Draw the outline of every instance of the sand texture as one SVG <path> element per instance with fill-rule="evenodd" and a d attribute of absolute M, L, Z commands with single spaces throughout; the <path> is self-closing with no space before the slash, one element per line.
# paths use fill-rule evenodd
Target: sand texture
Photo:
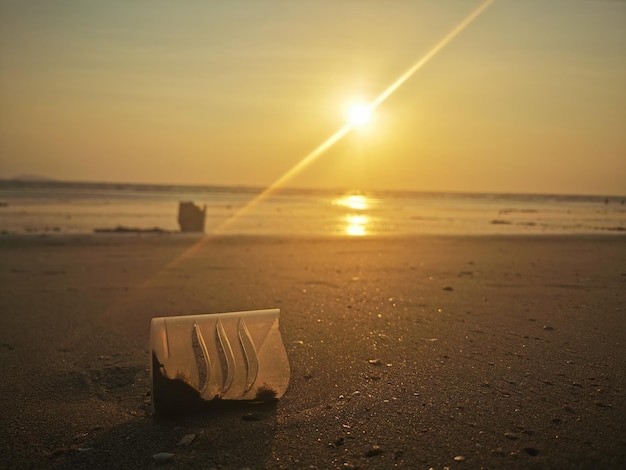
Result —
<path fill-rule="evenodd" d="M 246 237 L 209 238 L 191 250 L 199 237 L 176 234 L 99 234 L 83 236 L 2 236 L 0 240 L 0 468 L 155 468 L 159 459 L 169 468 L 263 469 L 514 468 L 553 469 L 622 468 L 626 467 L 626 236 L 446 237 L 310 239 Z M 282 333 L 291 366 L 291 385 L 282 399 L 270 404 L 233 404 L 170 419 L 157 419 L 151 412 L 149 369 L 149 324 L 151 317 L 258 309 L 280 308 Z"/>

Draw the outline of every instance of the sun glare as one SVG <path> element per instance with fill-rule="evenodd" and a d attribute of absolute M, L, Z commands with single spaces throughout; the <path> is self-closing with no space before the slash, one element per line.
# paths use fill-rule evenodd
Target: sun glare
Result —
<path fill-rule="evenodd" d="M 358 103 L 351 105 L 348 111 L 348 120 L 351 126 L 356 127 L 363 127 L 371 121 L 372 117 L 372 111 L 369 105 L 362 103 Z"/>
<path fill-rule="evenodd" d="M 355 214 L 346 216 L 346 220 L 347 224 L 345 228 L 345 233 L 350 236 L 363 236 L 367 234 L 367 225 L 369 221 L 368 216 L 364 215 L 353 215 Z"/>
<path fill-rule="evenodd" d="M 366 197 L 361 195 L 350 195 L 343 197 L 334 201 L 334 204 L 342 206 L 347 207 L 354 210 L 363 210 L 367 209 L 369 205 Z"/>

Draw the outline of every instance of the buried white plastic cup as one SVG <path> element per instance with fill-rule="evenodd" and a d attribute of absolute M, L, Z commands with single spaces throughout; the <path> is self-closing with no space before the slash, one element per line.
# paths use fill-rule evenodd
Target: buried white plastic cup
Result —
<path fill-rule="evenodd" d="M 281 398 L 288 386 L 290 375 L 289 363 L 279 330 L 279 309 L 153 318 L 151 322 L 150 344 L 152 357 L 151 364 L 152 403 L 155 413 L 168 413 L 197 408 L 212 400 L 236 400 L 269 401 Z"/>

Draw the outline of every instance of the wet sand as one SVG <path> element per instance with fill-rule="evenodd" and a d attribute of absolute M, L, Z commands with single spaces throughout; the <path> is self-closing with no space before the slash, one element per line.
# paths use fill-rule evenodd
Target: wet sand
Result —
<path fill-rule="evenodd" d="M 0 468 L 154 468 L 153 454 L 170 453 L 169 468 L 261 469 L 338 468 L 623 468 L 626 464 L 626 320 L 626 236 L 443 237 L 310 239 L 245 237 L 215 238 L 188 252 L 199 238 L 172 234 L 99 234 L 84 236 L 2 236 L 0 240 Z M 291 383 L 283 399 L 271 404 L 236 404 L 166 420 L 152 416 L 149 391 L 149 322 L 151 317 L 258 309 L 281 308 L 281 329 L 291 365 Z"/>

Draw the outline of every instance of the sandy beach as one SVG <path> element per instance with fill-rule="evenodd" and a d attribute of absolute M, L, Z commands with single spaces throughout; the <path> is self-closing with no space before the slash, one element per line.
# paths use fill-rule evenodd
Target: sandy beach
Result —
<path fill-rule="evenodd" d="M 262 469 L 513 468 L 553 469 L 622 468 L 626 465 L 626 320 L 626 236 L 476 236 L 372 238 L 318 238 L 240 237 L 206 238 L 176 234 L 96 234 L 98 235 L 0 236 L 0 468 L 155 468 L 154 454 L 169 453 L 168 468 Z M 291 367 L 291 383 L 283 398 L 272 404 L 239 404 L 166 420 L 151 415 L 149 370 L 149 322 L 152 317 L 246 310 L 281 308 L 280 326 Z"/>

